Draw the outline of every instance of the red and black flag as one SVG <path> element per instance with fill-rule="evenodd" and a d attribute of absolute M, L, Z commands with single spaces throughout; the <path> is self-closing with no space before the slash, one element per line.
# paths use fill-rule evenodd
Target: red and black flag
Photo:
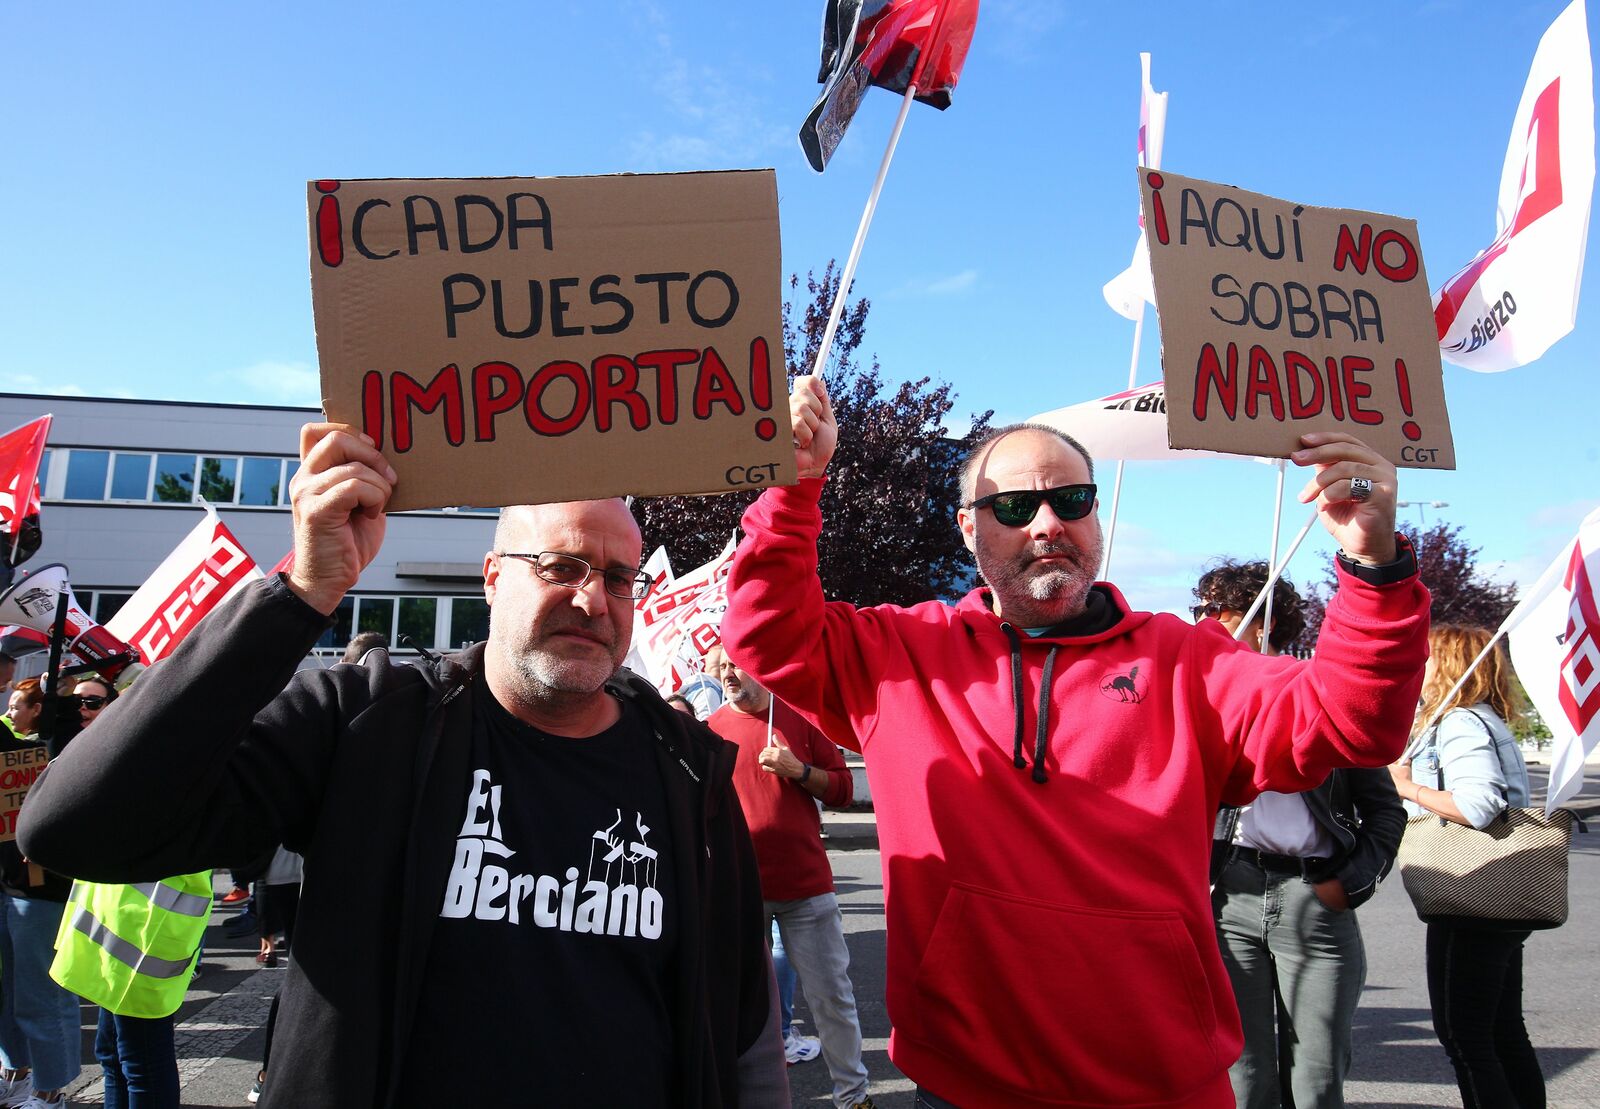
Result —
<path fill-rule="evenodd" d="M 915 84 L 917 100 L 942 110 L 948 107 L 970 45 L 977 18 L 979 0 L 828 0 L 823 22 L 820 81 L 825 87 L 799 132 L 800 143 L 812 167 L 821 173 L 838 145 L 868 86 L 874 85 L 902 94 Z"/>
<path fill-rule="evenodd" d="M 47 414 L 0 437 L 0 542 L 0 560 L 8 567 L 17 567 L 37 552 L 42 541 L 40 522 L 40 498 L 37 476 L 53 416 Z"/>

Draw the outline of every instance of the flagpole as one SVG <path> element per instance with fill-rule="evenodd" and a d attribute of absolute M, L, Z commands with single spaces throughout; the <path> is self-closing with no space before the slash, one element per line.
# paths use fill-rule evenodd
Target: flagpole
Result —
<path fill-rule="evenodd" d="M 1101 580 L 1108 580 L 1120 499 L 1120 495 L 1126 460 L 1120 458 L 1117 463 L 1111 505 L 1105 535 L 1103 558 L 1099 576 Z M 1127 387 L 1130 391 L 1135 387 L 1145 315 L 1145 302 L 1141 297 L 1136 320 Z"/>
<path fill-rule="evenodd" d="M 1274 566 L 1263 588 L 1241 621 L 1232 638 L 1239 640 L 1246 629 L 1261 609 L 1287 564 L 1291 560 L 1317 520 L 1318 516 L 1317 504 L 1313 503 L 1310 515 L 1290 545 L 1281 562 Z"/>
<path fill-rule="evenodd" d="M 899 113 L 888 141 L 878 173 L 870 194 L 839 284 L 831 311 L 813 368 L 811 373 L 819 375 L 823 372 L 859 260 L 892 159 L 917 89 L 914 83 L 907 87 Z"/>
<path fill-rule="evenodd" d="M 1286 476 L 1286 460 L 1280 459 L 1276 463 L 1277 475 L 1275 504 L 1273 518 L 1273 528 L 1270 549 L 1269 567 L 1277 565 L 1283 501 Z M 1268 653 L 1273 610 L 1273 594 L 1275 590 L 1269 588 L 1266 592 L 1263 614 L 1263 628 L 1260 646 L 1261 653 Z"/>

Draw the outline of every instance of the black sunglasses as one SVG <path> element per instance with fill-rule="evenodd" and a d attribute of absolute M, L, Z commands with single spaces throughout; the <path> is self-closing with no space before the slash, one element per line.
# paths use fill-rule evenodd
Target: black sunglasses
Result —
<path fill-rule="evenodd" d="M 1216 618 L 1223 612 L 1229 610 L 1229 606 L 1216 602 L 1209 602 L 1192 606 L 1191 613 L 1196 622 L 1203 618 Z"/>
<path fill-rule="evenodd" d="M 107 704 L 109 699 L 105 696 L 93 695 L 81 695 L 77 698 L 83 707 L 90 710 L 98 710 L 102 708 Z"/>
<path fill-rule="evenodd" d="M 976 509 L 990 507 L 997 521 L 1005 526 L 1020 527 L 1028 525 L 1035 517 L 1041 504 L 1048 502 L 1054 514 L 1063 521 L 1081 520 L 1093 510 L 1097 488 L 1093 483 L 1066 485 L 1044 490 L 1007 491 L 988 495 L 974 500 L 969 507 Z"/>

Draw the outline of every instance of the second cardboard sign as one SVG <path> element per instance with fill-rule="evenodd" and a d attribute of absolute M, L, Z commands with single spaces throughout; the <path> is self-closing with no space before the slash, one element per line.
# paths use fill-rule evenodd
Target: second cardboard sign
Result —
<path fill-rule="evenodd" d="M 1299 436 L 1310 431 L 1344 431 L 1361 439 L 1399 466 L 1452 469 L 1454 458 L 1431 300 L 1414 221 L 1360 211 L 1308 207 L 1227 186 L 1141 168 L 1139 179 L 1160 326 L 1170 445 L 1281 458 L 1299 447 Z"/>

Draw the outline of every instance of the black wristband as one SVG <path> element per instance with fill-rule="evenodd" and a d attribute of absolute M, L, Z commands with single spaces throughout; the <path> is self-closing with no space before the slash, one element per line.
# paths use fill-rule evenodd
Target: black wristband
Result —
<path fill-rule="evenodd" d="M 1379 565 L 1369 565 L 1357 562 L 1341 550 L 1336 557 L 1339 565 L 1352 576 L 1370 585 L 1380 586 L 1393 584 L 1408 579 L 1417 573 L 1417 563 L 1415 553 L 1411 543 L 1402 533 L 1396 533 L 1397 556 L 1393 561 Z"/>
<path fill-rule="evenodd" d="M 812 764 L 808 763 L 802 763 L 802 774 L 798 780 L 803 787 L 808 780 L 812 769 Z"/>

